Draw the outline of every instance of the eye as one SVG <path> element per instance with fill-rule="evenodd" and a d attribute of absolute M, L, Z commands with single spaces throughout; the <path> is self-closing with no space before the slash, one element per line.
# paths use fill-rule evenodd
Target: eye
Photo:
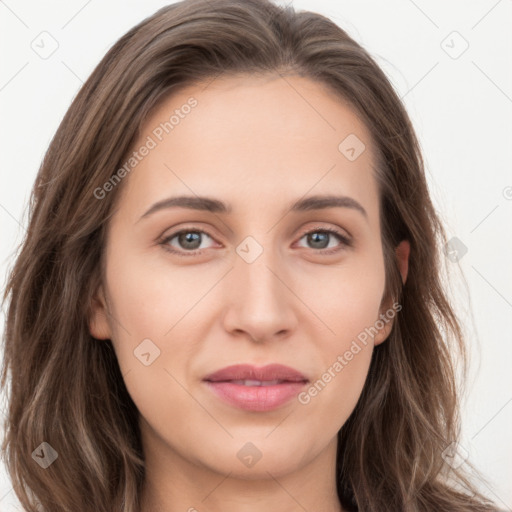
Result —
<path fill-rule="evenodd" d="M 213 238 L 204 231 L 195 229 L 183 229 L 164 238 L 160 243 L 164 248 L 166 250 L 172 253 L 178 254 L 186 256 L 201 254 L 202 250 L 197 250 L 200 248 L 202 240 L 205 236 L 211 239 Z M 179 245 L 178 250 L 172 249 L 173 245 L 168 243 L 175 239 Z"/>
<path fill-rule="evenodd" d="M 193 256 L 202 254 L 203 250 L 209 247 L 200 247 L 205 237 L 213 241 L 213 238 L 204 231 L 199 229 L 185 228 L 166 237 L 158 243 L 167 251 L 176 254 L 186 256 Z M 307 243 L 313 244 L 313 249 L 317 249 L 320 253 L 328 255 L 342 250 L 344 246 L 351 247 L 352 243 L 351 239 L 335 229 L 317 228 L 303 234 L 299 240 L 306 238 Z M 334 236 L 341 244 L 333 247 L 328 245 Z M 171 242 L 176 239 L 177 247 Z"/>
<path fill-rule="evenodd" d="M 343 249 L 343 246 L 352 247 L 352 241 L 346 236 L 337 230 L 329 228 L 316 228 L 305 233 L 300 239 L 306 238 L 306 242 L 312 244 L 314 249 L 316 249 L 323 254 L 329 255 L 337 252 Z M 331 245 L 329 250 L 323 250 L 329 247 L 329 243 L 333 238 L 334 236 L 342 244 L 334 247 Z"/>

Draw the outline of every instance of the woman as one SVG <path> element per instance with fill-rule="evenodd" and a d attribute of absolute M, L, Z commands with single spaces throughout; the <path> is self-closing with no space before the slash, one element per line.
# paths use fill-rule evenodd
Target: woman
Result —
<path fill-rule="evenodd" d="M 419 147 L 408 116 L 384 74 L 364 49 L 327 18 L 255 0 L 188 0 L 162 9 L 132 29 L 108 52 L 77 95 L 51 143 L 34 185 L 29 229 L 3 299 L 9 297 L 2 382 L 11 381 L 4 453 L 18 499 L 27 510 L 62 511 L 276 510 L 357 511 L 489 511 L 494 507 L 473 488 L 461 465 L 451 463 L 458 444 L 457 401 L 452 355 L 465 350 L 459 325 L 440 284 L 439 245 L 446 237 L 429 197 Z"/>

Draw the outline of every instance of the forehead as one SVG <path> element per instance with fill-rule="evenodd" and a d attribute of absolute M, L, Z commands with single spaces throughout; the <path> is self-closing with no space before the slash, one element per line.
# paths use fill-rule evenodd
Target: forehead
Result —
<path fill-rule="evenodd" d="M 184 88 L 161 101 L 144 123 L 133 149 L 137 151 L 144 146 L 151 147 L 136 163 L 129 175 L 124 202 L 131 212 L 141 214 L 145 206 L 172 194 L 203 195 L 221 197 L 241 214 L 243 208 L 269 209 L 273 205 L 286 203 L 306 195 L 333 193 L 349 195 L 364 203 L 370 215 L 376 213 L 378 197 L 374 175 L 374 150 L 369 131 L 350 105 L 320 83 L 298 76 L 242 76 L 220 78 Z"/>

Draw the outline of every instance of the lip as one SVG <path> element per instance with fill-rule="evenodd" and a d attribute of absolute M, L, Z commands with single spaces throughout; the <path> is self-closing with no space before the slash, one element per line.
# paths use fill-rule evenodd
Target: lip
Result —
<path fill-rule="evenodd" d="M 246 410 L 263 412 L 275 409 L 285 404 L 298 394 L 309 381 L 305 376 L 298 371 L 290 367 L 278 364 L 272 364 L 261 367 L 244 364 L 226 367 L 207 376 L 203 380 L 210 390 L 230 405 Z M 271 385 L 245 385 L 241 383 L 233 382 L 243 380 L 268 381 L 282 381 Z"/>
<path fill-rule="evenodd" d="M 204 380 L 215 382 L 223 381 L 242 380 L 258 380 L 263 381 L 280 380 L 292 382 L 307 381 L 307 377 L 298 371 L 291 367 L 279 364 L 269 364 L 262 367 L 258 367 L 248 364 L 239 364 L 223 368 L 205 377 Z"/>

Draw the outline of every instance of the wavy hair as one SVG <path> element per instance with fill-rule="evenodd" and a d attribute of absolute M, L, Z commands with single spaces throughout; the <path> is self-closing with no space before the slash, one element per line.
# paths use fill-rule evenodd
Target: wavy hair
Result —
<path fill-rule="evenodd" d="M 379 189 L 381 234 L 386 273 L 385 300 L 396 299 L 403 307 L 386 342 L 375 348 L 364 389 L 353 413 L 339 431 L 336 476 L 339 501 L 347 510 L 365 512 L 490 511 L 492 505 L 473 487 L 469 475 L 448 466 L 442 452 L 459 437 L 458 392 L 454 360 L 466 361 L 462 330 L 442 285 L 441 244 L 446 242 L 445 232 L 429 196 L 419 144 L 409 118 L 395 90 L 371 56 L 339 26 L 319 14 L 279 7 L 267 0 L 187 0 L 164 7 L 134 27 L 113 45 L 74 98 L 47 150 L 31 192 L 28 227 L 8 279 L 3 301 L 8 299 L 1 384 L 9 396 L 2 453 L 18 499 L 27 512 L 139 512 L 144 473 L 144 459 L 138 426 L 138 411 L 127 391 L 110 339 L 100 343 L 91 336 L 88 328 L 93 295 L 104 276 L 104 244 L 107 225 L 123 187 L 123 181 L 101 200 L 94 195 L 125 161 L 145 119 L 163 100 L 181 88 L 237 73 L 305 76 L 327 86 L 338 97 L 348 102 L 369 129 L 379 157 L 375 171 Z M 411 243 L 408 280 L 402 285 L 394 248 L 405 238 Z M 45 441 L 58 452 L 58 460 L 42 471 L 30 455 Z"/>

